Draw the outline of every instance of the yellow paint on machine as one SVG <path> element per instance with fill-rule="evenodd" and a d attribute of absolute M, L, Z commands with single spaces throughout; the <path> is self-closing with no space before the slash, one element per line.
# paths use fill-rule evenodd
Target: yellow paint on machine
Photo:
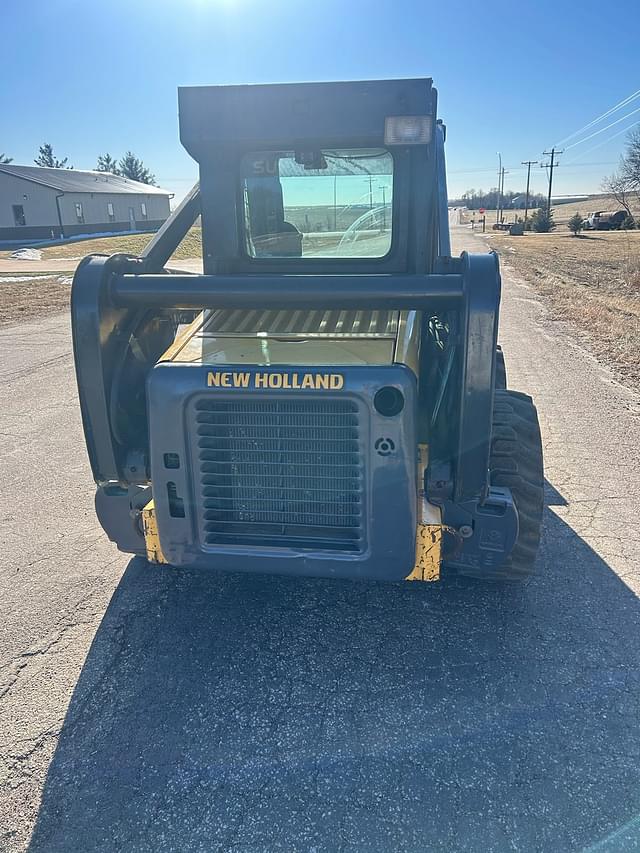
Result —
<path fill-rule="evenodd" d="M 438 581 L 440 576 L 441 546 L 443 529 L 441 525 L 433 524 L 418 524 L 416 535 L 416 562 L 411 574 L 407 576 L 406 581 Z"/>
<path fill-rule="evenodd" d="M 173 342 L 162 356 L 159 361 L 175 361 L 182 350 L 188 343 L 196 337 L 201 330 L 205 321 L 204 318 L 204 312 L 200 312 L 190 324 L 179 330 Z"/>
<path fill-rule="evenodd" d="M 204 365 L 224 371 L 226 365 L 240 365 L 268 367 L 276 365 L 294 366 L 302 370 L 331 365 L 338 369 L 342 366 L 355 365 L 406 363 L 412 370 L 417 371 L 417 352 L 416 323 L 401 319 L 407 313 L 390 311 L 296 310 L 208 310 L 201 312 L 191 325 L 180 328 L 173 343 L 158 361 Z M 410 320 L 416 312 L 409 312 Z"/>
<path fill-rule="evenodd" d="M 164 556 L 161 548 L 158 531 L 154 502 L 153 499 L 146 504 L 142 510 L 142 521 L 148 562 L 165 564 L 168 562 Z"/>
<path fill-rule="evenodd" d="M 411 574 L 407 576 L 405 580 L 432 581 L 439 581 L 440 573 L 443 528 L 440 508 L 428 502 L 423 487 L 418 489 L 418 521 L 416 533 L 416 561 Z M 428 464 L 428 446 L 420 443 L 418 450 L 417 482 L 423 485 L 425 472 Z"/>

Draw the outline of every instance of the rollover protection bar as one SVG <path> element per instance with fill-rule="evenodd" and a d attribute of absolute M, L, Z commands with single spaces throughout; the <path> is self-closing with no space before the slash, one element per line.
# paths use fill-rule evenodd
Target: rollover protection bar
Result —
<path fill-rule="evenodd" d="M 497 258 L 494 254 L 472 255 L 464 253 L 458 258 L 438 258 L 434 274 L 266 275 L 200 275 L 134 272 L 144 267 L 144 260 L 123 255 L 87 257 L 77 268 L 72 288 L 71 307 L 75 360 L 84 428 L 95 482 L 129 484 L 127 457 L 131 447 L 120 442 L 114 430 L 118 386 L 121 382 L 124 362 L 133 337 L 140 335 L 138 325 L 146 321 L 148 369 L 172 341 L 164 336 L 168 322 L 149 325 L 149 317 L 168 309 L 310 309 L 427 310 L 453 308 L 459 312 L 460 371 L 458 447 L 454 459 L 455 502 L 483 498 L 486 488 L 493 399 L 493 381 L 500 295 L 500 278 Z M 146 453 L 146 446 L 132 448 Z"/>
<path fill-rule="evenodd" d="M 119 307 L 146 307 L 188 309 L 198 308 L 235 309 L 327 309 L 420 310 L 436 303 L 454 304 L 463 297 L 463 278 L 462 274 L 362 275 L 309 275 L 247 276 L 160 274 L 114 274 L 109 289 L 112 303 Z"/>

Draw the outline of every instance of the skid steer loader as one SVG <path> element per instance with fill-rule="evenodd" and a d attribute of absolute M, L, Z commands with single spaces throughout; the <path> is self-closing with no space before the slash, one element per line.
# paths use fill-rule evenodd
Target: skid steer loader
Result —
<path fill-rule="evenodd" d="M 542 514 L 542 454 L 536 410 L 528 395 L 506 390 L 505 364 L 497 342 L 500 283 L 498 258 L 492 253 L 451 257 L 444 158 L 445 127 L 437 118 L 437 95 L 429 78 L 386 81 L 180 88 L 180 140 L 199 165 L 200 180 L 140 255 L 89 256 L 78 267 L 72 289 L 73 342 L 83 425 L 97 491 L 96 511 L 103 528 L 120 550 L 179 567 L 377 580 L 436 580 L 444 570 L 483 579 L 521 579 L 533 571 Z M 203 275 L 181 272 L 168 262 L 180 241 L 201 218 Z"/>

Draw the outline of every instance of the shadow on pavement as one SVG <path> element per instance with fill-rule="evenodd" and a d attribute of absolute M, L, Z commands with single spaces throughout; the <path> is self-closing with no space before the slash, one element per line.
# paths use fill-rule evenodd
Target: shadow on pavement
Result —
<path fill-rule="evenodd" d="M 640 831 L 633 824 L 640 805 L 640 751 L 638 678 L 640 606 L 636 597 L 607 566 L 556 514 L 548 510 L 539 577 L 520 588 L 461 583 L 393 586 L 255 576 L 199 574 L 150 567 L 140 560 L 131 561 L 98 630 L 73 696 L 49 772 L 30 851 L 281 851 L 572 850 L 631 850 L 640 847 Z M 563 500 L 549 488 L 550 504 Z"/>

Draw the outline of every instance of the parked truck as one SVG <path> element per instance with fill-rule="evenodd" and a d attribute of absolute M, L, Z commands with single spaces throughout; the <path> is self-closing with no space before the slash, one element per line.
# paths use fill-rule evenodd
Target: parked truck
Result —
<path fill-rule="evenodd" d="M 627 212 L 624 210 L 616 211 L 599 211 L 589 213 L 584 222 L 584 230 L 616 230 L 620 228 L 627 217 Z"/>

